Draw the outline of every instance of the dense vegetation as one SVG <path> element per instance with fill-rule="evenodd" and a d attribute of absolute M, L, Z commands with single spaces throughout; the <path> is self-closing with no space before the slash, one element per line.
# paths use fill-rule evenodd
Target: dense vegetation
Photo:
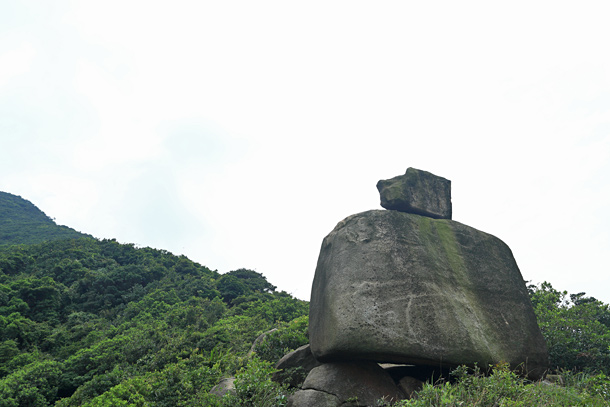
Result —
<path fill-rule="evenodd" d="M 452 374 L 455 381 L 444 381 L 436 383 L 426 383 L 418 393 L 416 398 L 393 404 L 393 407 L 456 407 L 460 406 L 477 407 L 504 407 L 557 406 L 572 407 L 576 406 L 587 407 L 606 407 L 610 405 L 610 380 L 603 374 L 592 375 L 567 371 L 562 376 L 563 383 L 558 385 L 545 382 L 528 383 L 509 370 L 506 365 L 501 364 L 492 367 L 489 374 L 485 374 L 479 369 L 457 368 Z M 378 405 L 389 405 L 382 402 Z"/>
<path fill-rule="evenodd" d="M 0 193 L 0 407 L 31 406 L 284 406 L 291 390 L 270 380 L 274 363 L 287 352 L 307 342 L 308 304 L 276 289 L 262 274 L 246 269 L 235 270 L 222 275 L 183 256 L 176 256 L 166 251 L 121 244 L 114 240 L 97 240 L 56 224 L 32 204 L 14 195 Z M 504 364 L 473 369 L 459 367 L 449 379 L 425 384 L 416 399 L 400 402 L 393 406 L 610 406 L 610 306 L 582 293 L 569 295 L 545 283 L 527 287 L 540 327 L 548 345 L 552 370 L 559 384 L 529 383 L 508 370 Z M 236 377 L 235 392 L 219 397 L 209 392 L 222 378 Z M 279 329 L 267 334 L 254 353 L 250 348 L 257 337 L 273 328 Z"/>
<path fill-rule="evenodd" d="M 51 240 L 76 238 L 88 236 L 65 226 L 59 226 L 43 212 L 30 202 L 18 196 L 8 193 L 0 191 L 0 245 L 13 244 L 29 244 L 38 243 Z"/>
<path fill-rule="evenodd" d="M 261 273 L 244 269 L 221 275 L 182 256 L 175 256 L 165 251 L 120 244 L 115 240 L 82 239 L 60 240 L 31 245 L 5 247 L 0 254 L 0 406 L 19 406 L 142 405 L 176 406 L 183 405 L 213 405 L 221 402 L 207 393 L 221 378 L 238 374 L 241 381 L 254 380 L 259 387 L 266 383 L 269 391 L 280 394 L 280 387 L 267 378 L 272 366 L 269 360 L 256 357 L 246 358 L 247 352 L 258 335 L 275 327 L 281 328 L 275 344 L 268 345 L 267 359 L 272 359 L 307 342 L 306 333 L 308 304 L 276 290 Z"/>
<path fill-rule="evenodd" d="M 548 282 L 538 285 L 529 285 L 530 296 L 538 321 L 539 326 L 546 340 L 552 369 L 556 372 L 567 370 L 589 373 L 600 372 L 610 376 L 610 306 L 592 297 L 588 297 L 583 293 L 569 295 L 566 291 L 560 292 L 553 288 Z"/>

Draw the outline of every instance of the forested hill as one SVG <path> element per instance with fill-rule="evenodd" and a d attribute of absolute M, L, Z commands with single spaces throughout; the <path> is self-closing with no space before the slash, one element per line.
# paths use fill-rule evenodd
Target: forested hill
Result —
<path fill-rule="evenodd" d="M 245 269 L 236 270 L 222 275 L 188 259 L 162 250 L 139 248 L 114 241 L 82 238 L 0 248 L 0 406 L 158 405 L 163 406 L 194 405 L 221 405 L 208 391 L 224 377 L 233 375 L 242 368 L 256 369 L 261 379 L 273 387 L 267 376 L 272 366 L 283 354 L 308 342 L 306 335 L 308 303 L 276 290 L 261 273 Z M 264 360 L 251 364 L 245 355 L 259 334 L 279 327 L 259 354 Z M 155 404 L 139 404 L 132 400 L 136 396 L 142 399 Z"/>
<path fill-rule="evenodd" d="M 59 239 L 68 239 L 91 236 L 76 231 L 68 227 L 58 225 L 42 211 L 29 201 L 19 196 L 0 191 L 0 245 L 11 244 L 30 244 Z"/>
<path fill-rule="evenodd" d="M 174 406 L 235 406 L 237 402 L 210 395 L 209 390 L 223 378 L 241 372 L 253 372 L 252 380 L 278 395 L 281 386 L 270 381 L 269 374 L 274 363 L 287 352 L 306 343 L 308 303 L 276 289 L 261 273 L 247 269 L 234 270 L 222 275 L 183 256 L 177 256 L 167 251 L 119 243 L 115 240 L 99 240 L 57 225 L 30 202 L 14 195 L 0 193 L 0 407 L 37 406 L 99 406 L 136 405 Z M 246 356 L 255 339 L 262 333 L 278 327 L 261 346 L 255 359 Z"/>

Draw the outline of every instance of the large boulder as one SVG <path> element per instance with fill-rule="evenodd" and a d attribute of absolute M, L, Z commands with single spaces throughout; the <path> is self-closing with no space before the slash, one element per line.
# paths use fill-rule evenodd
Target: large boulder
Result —
<path fill-rule="evenodd" d="M 312 288 L 309 327 L 311 351 L 321 362 L 362 359 L 380 362 L 405 363 L 450 367 L 463 364 L 485 366 L 505 361 L 534 380 L 542 376 L 548 365 L 547 349 L 537 324 L 525 284 L 509 247 L 496 237 L 454 221 L 394 211 L 375 210 L 353 215 L 340 222 L 323 241 Z"/>
<path fill-rule="evenodd" d="M 387 209 L 410 213 L 413 213 L 440 219 L 451 219 L 452 215 L 451 188 L 451 181 L 428 172 L 412 168 L 408 168 L 404 175 L 395 177 L 388 180 L 380 180 L 377 184 L 381 200 L 381 206 Z"/>

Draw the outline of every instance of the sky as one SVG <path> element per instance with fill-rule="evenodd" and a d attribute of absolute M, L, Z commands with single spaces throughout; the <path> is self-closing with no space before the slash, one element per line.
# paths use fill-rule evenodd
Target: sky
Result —
<path fill-rule="evenodd" d="M 308 301 L 321 242 L 339 221 L 354 213 L 380 208 L 376 182 L 403 174 L 411 166 L 452 180 L 453 219 L 501 238 L 511 248 L 525 281 L 551 283 L 557 289 L 584 293 L 610 304 L 610 27 L 608 2 L 370 1 L 113 1 L 1 1 L 0 7 L 0 190 L 23 196 L 61 224 L 92 235 L 181 254 L 220 273 L 246 267 L 264 274 L 274 286 Z"/>

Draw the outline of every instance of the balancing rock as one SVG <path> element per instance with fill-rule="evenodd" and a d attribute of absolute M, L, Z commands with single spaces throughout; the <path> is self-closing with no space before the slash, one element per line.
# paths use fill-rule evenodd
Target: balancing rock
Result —
<path fill-rule="evenodd" d="M 490 364 L 506 362 L 532 379 L 540 378 L 548 366 L 547 349 L 537 323 L 524 281 L 509 247 L 496 237 L 450 219 L 450 193 L 445 190 L 443 199 L 429 198 L 439 193 L 427 194 L 415 189 L 413 202 L 425 202 L 416 210 L 429 216 L 392 210 L 374 210 L 352 215 L 340 222 L 323 241 L 312 287 L 309 328 L 311 351 L 320 362 L 363 360 L 449 367 L 463 364 L 485 368 Z M 426 173 L 417 170 L 414 185 L 427 186 L 435 184 Z M 405 184 L 411 185 L 409 169 Z"/>
<path fill-rule="evenodd" d="M 388 180 L 380 180 L 377 184 L 381 199 L 381 206 L 387 209 L 416 214 L 442 219 L 451 219 L 452 215 L 451 190 L 451 181 L 424 171 L 412 168 L 408 168 L 404 175 L 395 177 Z"/>

